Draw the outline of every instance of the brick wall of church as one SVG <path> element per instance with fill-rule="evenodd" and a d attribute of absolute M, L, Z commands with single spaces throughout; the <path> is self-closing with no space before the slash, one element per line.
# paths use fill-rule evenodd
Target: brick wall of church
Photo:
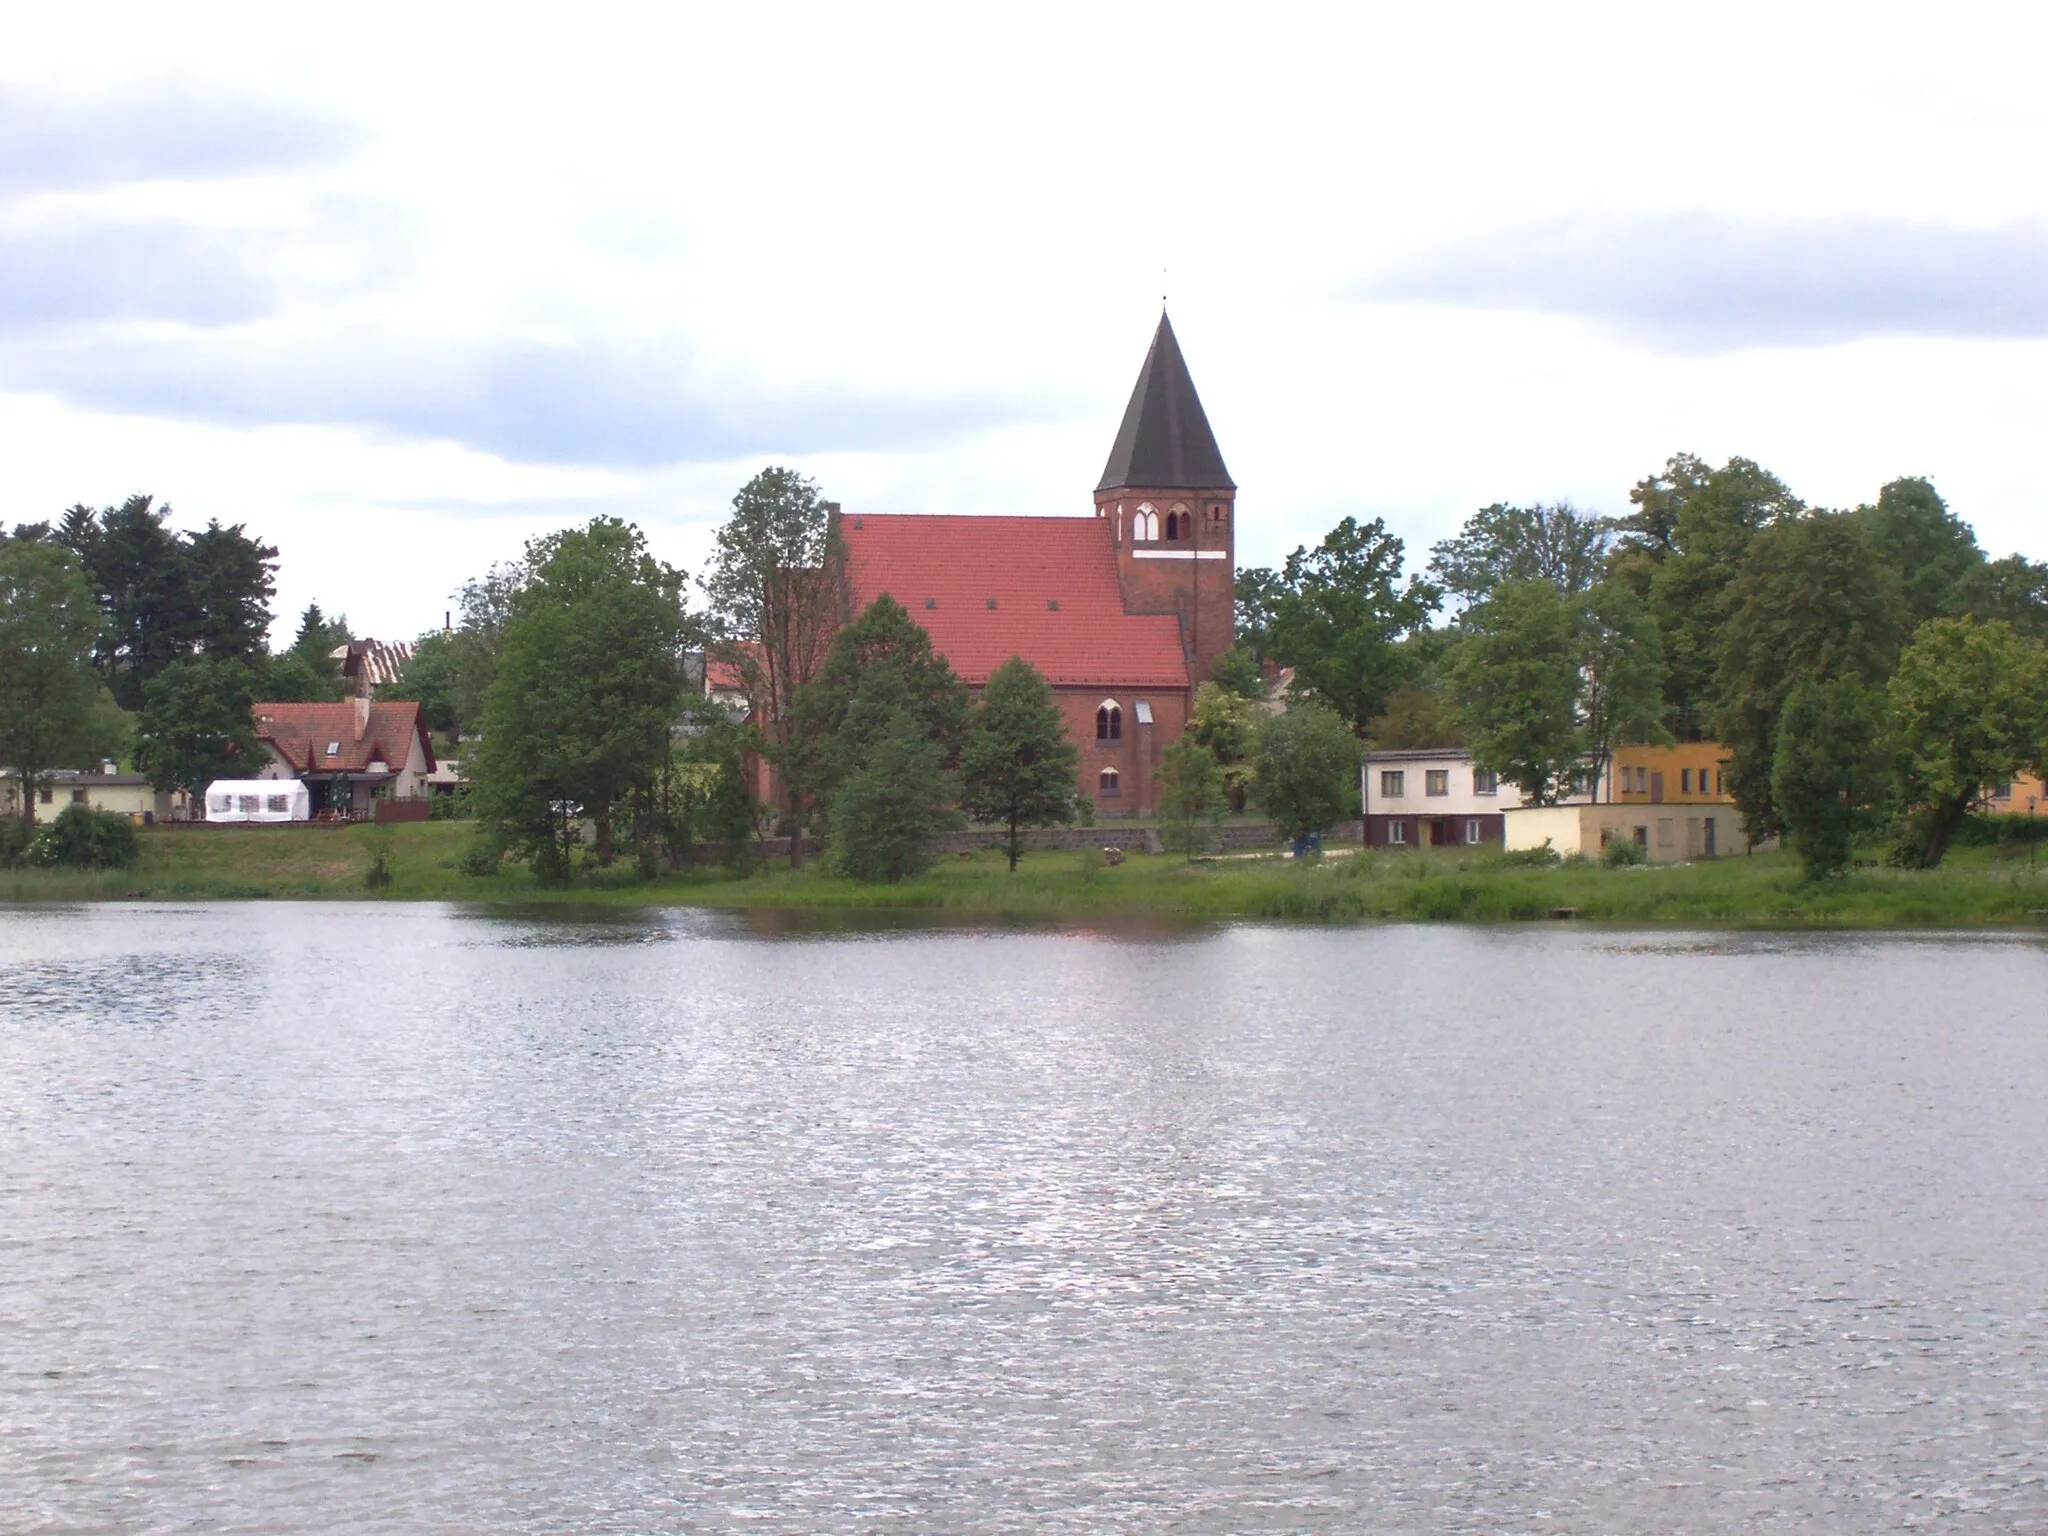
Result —
<path fill-rule="evenodd" d="M 1098 816 L 1135 815 L 1155 810 L 1157 793 L 1151 777 L 1157 772 L 1160 751 L 1178 739 L 1187 721 L 1188 693 L 1181 689 L 1075 689 L 1055 688 L 1055 700 L 1080 751 L 1078 782 L 1081 792 L 1095 804 Z M 1097 713 L 1103 702 L 1113 700 L 1120 711 L 1121 736 L 1105 741 L 1097 735 Z M 1154 721 L 1148 731 L 1140 728 L 1135 705 L 1140 698 L 1149 701 Z M 1106 789 L 1100 780 L 1104 769 L 1116 770 L 1116 789 Z"/>
<path fill-rule="evenodd" d="M 1234 492 L 1214 491 L 1121 489 L 1097 494 L 1098 514 L 1112 521 L 1119 578 L 1127 612 L 1174 614 L 1180 621 L 1183 640 L 1192 652 L 1191 677 L 1196 684 L 1208 678 L 1215 659 L 1234 642 Z M 1165 538 L 1169 516 L 1182 536 Z"/>

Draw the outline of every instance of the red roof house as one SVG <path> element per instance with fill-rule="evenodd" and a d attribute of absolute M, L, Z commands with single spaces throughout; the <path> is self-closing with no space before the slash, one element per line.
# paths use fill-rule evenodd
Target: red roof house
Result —
<path fill-rule="evenodd" d="M 421 706 L 415 702 L 376 702 L 359 697 L 334 703 L 262 702 L 252 706 L 257 735 L 273 761 L 259 776 L 302 779 L 313 794 L 315 810 L 365 811 L 378 799 L 423 800 L 428 794 L 427 777 L 437 766 Z"/>

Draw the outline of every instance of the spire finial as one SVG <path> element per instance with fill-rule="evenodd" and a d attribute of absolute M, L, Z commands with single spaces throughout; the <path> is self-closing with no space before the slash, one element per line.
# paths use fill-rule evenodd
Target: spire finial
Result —
<path fill-rule="evenodd" d="M 1167 307 L 1168 271 L 1167 267 L 1162 267 L 1162 315 L 1166 312 Z"/>

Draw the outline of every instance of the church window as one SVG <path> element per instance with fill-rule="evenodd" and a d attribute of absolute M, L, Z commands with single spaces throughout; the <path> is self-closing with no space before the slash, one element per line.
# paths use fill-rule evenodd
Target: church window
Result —
<path fill-rule="evenodd" d="M 1176 505 L 1168 514 L 1166 526 L 1166 538 L 1170 540 L 1193 539 L 1194 533 L 1192 513 L 1183 505 Z"/>
<path fill-rule="evenodd" d="M 1176 511 L 1170 511 L 1166 516 L 1164 536 L 1167 541 L 1177 541 L 1180 537 L 1180 514 Z"/>
<path fill-rule="evenodd" d="M 1098 788 L 1103 795 L 1114 795 L 1119 793 L 1120 775 L 1115 767 L 1106 767 L 1098 774 Z"/>
<path fill-rule="evenodd" d="M 1156 509 L 1149 503 L 1141 503 L 1134 513 L 1132 534 L 1134 542 L 1148 542 L 1157 541 L 1159 537 L 1159 519 Z"/>
<path fill-rule="evenodd" d="M 1109 699 L 1099 706 L 1096 717 L 1097 739 L 1101 741 L 1121 741 L 1122 712 L 1119 705 Z"/>
<path fill-rule="evenodd" d="M 1225 506 L 1220 503 L 1211 503 L 1208 508 L 1208 520 L 1210 524 L 1219 526 L 1225 521 Z"/>

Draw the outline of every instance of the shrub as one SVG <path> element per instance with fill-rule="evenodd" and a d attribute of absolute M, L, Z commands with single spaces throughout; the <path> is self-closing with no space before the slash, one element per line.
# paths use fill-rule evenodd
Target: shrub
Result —
<path fill-rule="evenodd" d="M 45 867 L 63 867 L 89 869 L 111 869 L 129 867 L 139 855 L 139 842 L 133 822 L 126 815 L 75 804 L 66 807 L 53 822 L 41 828 L 27 851 L 28 862 Z"/>
<path fill-rule="evenodd" d="M 1648 859 L 1647 851 L 1642 843 L 1633 838 L 1617 838 L 1610 839 L 1601 854 L 1601 861 L 1604 866 L 1611 869 L 1642 866 Z"/>
<path fill-rule="evenodd" d="M 364 875 L 365 889 L 374 892 L 390 887 L 394 879 L 390 866 L 390 853 L 389 838 L 387 834 L 378 837 L 372 842 L 370 864 Z"/>
<path fill-rule="evenodd" d="M 1504 867 L 1552 867 L 1562 862 L 1560 855 L 1551 844 L 1551 840 L 1547 838 L 1541 846 L 1504 852 L 1498 856 L 1498 862 Z"/>
<path fill-rule="evenodd" d="M 14 867 L 23 862 L 31 839 L 22 824 L 17 818 L 10 816 L 0 822 L 0 869 Z"/>
<path fill-rule="evenodd" d="M 496 840 L 486 835 L 479 835 L 462 855 L 458 867 L 464 875 L 480 878 L 495 876 L 499 871 L 504 851 Z"/>

